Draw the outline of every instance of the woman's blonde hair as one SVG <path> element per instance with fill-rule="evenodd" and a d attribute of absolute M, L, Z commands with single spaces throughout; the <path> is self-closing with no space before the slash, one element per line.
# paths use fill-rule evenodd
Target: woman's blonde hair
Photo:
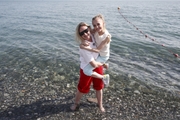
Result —
<path fill-rule="evenodd" d="M 76 29 L 75 38 L 78 43 L 81 44 L 84 39 L 79 35 L 80 28 L 83 26 L 87 26 L 91 32 L 91 28 L 88 24 L 84 22 L 80 22 L 77 26 Z"/>

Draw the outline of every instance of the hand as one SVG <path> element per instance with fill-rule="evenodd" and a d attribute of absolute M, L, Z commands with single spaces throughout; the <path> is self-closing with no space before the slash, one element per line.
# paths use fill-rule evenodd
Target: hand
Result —
<path fill-rule="evenodd" d="M 106 69 L 108 69 L 109 65 L 108 63 L 105 64 L 104 62 L 103 67 Z"/>
<path fill-rule="evenodd" d="M 90 44 L 90 42 L 84 41 L 82 44 L 85 46 L 89 46 Z"/>
<path fill-rule="evenodd" d="M 80 48 L 83 49 L 87 48 L 90 44 L 89 42 L 85 41 L 84 41 L 80 44 Z"/>

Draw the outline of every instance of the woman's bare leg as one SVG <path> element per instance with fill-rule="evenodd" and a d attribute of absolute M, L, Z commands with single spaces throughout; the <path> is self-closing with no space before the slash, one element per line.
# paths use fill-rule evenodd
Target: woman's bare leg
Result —
<path fill-rule="evenodd" d="M 102 103 L 103 93 L 102 88 L 101 90 L 97 90 L 96 93 L 96 95 L 99 107 L 100 108 L 101 112 L 105 112 L 105 110 Z"/>
<path fill-rule="evenodd" d="M 70 108 L 72 110 L 76 110 L 76 106 L 77 107 L 79 103 L 81 98 L 82 98 L 83 94 L 84 93 L 82 93 L 78 90 L 77 90 L 75 98 L 74 103 Z"/>

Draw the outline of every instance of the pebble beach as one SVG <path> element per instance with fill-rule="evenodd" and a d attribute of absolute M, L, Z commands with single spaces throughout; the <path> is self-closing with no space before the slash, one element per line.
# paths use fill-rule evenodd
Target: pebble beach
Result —
<path fill-rule="evenodd" d="M 180 120 L 180 59 L 173 56 L 170 52 L 180 54 L 180 24 L 179 20 L 180 10 L 180 2 L 176 0 L 167 0 L 165 3 L 160 0 L 155 1 L 123 0 L 102 0 L 92 5 L 92 1 L 54 0 L 0 0 L 0 120 Z M 71 112 L 70 107 L 73 103 L 77 87 L 79 76 L 79 60 L 78 45 L 75 41 L 74 36 L 76 25 L 82 21 L 87 23 L 93 27 L 91 21 L 92 17 L 98 14 L 102 14 L 105 18 L 107 30 L 111 33 L 112 37 L 111 48 L 111 53 L 109 61 L 110 67 L 105 72 L 110 75 L 110 86 L 103 88 L 103 102 L 106 112 L 101 114 L 96 102 L 88 102 L 88 98 L 95 98 L 95 92 L 92 88 L 89 93 L 82 97 L 79 109 Z M 117 8 L 120 7 L 120 11 L 131 24 L 119 14 Z M 137 26 L 138 30 L 142 30 L 146 35 L 139 33 L 133 25 Z M 149 39 L 147 35 L 155 39 Z"/>
<path fill-rule="evenodd" d="M 95 98 L 95 92 L 92 88 L 89 93 L 82 97 L 79 109 L 75 111 L 71 111 L 70 107 L 73 102 L 76 90 L 76 86 L 78 82 L 79 74 L 79 64 L 77 63 L 61 61 L 59 60 L 54 64 L 50 61 L 45 61 L 41 62 L 37 61 L 33 67 L 30 63 L 23 67 L 17 67 L 22 65 L 16 61 L 19 65 L 14 64 L 1 68 L 0 85 L 0 107 L 0 120 L 81 120 L 148 120 L 180 120 L 180 99 L 176 96 L 167 91 L 161 89 L 154 86 L 148 85 L 142 83 L 132 76 L 128 75 L 116 74 L 110 69 L 106 70 L 105 72 L 109 73 L 111 78 L 109 86 L 104 88 L 103 93 L 104 91 L 103 101 L 106 111 L 105 113 L 101 113 L 96 103 L 90 102 L 87 101 L 87 98 Z M 27 60 L 28 62 L 28 58 L 23 58 Z"/>

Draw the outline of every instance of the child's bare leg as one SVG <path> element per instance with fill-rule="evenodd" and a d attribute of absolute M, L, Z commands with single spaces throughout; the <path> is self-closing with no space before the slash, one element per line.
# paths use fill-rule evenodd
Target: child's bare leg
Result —
<path fill-rule="evenodd" d="M 92 77 L 100 79 L 102 79 L 105 85 L 108 86 L 109 84 L 109 74 L 102 75 L 97 73 L 98 72 L 93 72 L 91 76 Z"/>
<path fill-rule="evenodd" d="M 91 76 L 92 77 L 96 78 L 103 79 L 103 75 L 96 73 L 98 72 L 93 72 Z"/>

